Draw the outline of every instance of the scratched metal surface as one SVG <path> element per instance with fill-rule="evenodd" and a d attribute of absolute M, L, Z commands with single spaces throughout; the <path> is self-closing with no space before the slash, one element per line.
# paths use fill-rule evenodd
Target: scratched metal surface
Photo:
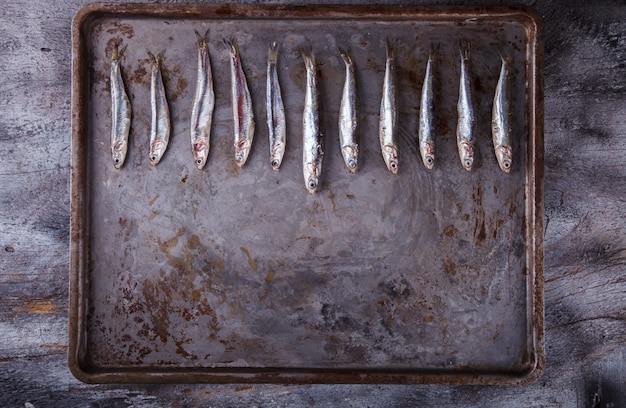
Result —
<path fill-rule="evenodd" d="M 82 27 L 86 52 L 84 109 L 87 124 L 84 130 L 86 211 L 84 216 L 86 268 L 80 279 L 84 286 L 77 363 L 85 372 L 164 373 L 183 368 L 200 374 L 220 370 L 274 369 L 383 370 L 439 373 L 461 383 L 486 373 L 502 376 L 532 371 L 537 349 L 533 306 L 529 236 L 525 219 L 532 204 L 527 197 L 530 149 L 529 76 L 531 31 L 515 18 L 483 17 L 473 20 L 443 13 L 437 17 L 360 19 L 319 17 L 311 19 L 223 17 L 179 18 L 118 14 L 96 16 Z M 311 195 L 305 190 L 301 167 L 301 119 L 304 97 L 304 66 L 297 49 L 310 43 L 317 57 L 325 115 L 326 143 L 321 192 Z M 210 157 L 204 170 L 196 170 L 190 153 L 189 124 L 196 74 L 195 29 L 202 32 L 211 28 L 210 49 L 216 95 Z M 241 170 L 234 163 L 228 55 L 219 40 L 236 36 L 253 98 L 257 128 L 251 156 Z M 395 177 L 386 168 L 380 154 L 377 127 L 385 58 L 384 38 L 398 38 L 400 172 Z M 340 155 L 336 121 L 345 71 L 336 47 L 351 48 L 356 62 L 361 104 L 361 164 L 357 174 L 349 174 Z M 108 71 L 113 43 L 127 45 L 122 70 L 134 111 L 126 166 L 115 170 L 109 154 L 110 106 Z M 499 47 L 513 54 L 512 100 L 515 162 L 509 175 L 499 171 L 491 143 L 490 122 L 492 100 L 500 68 Z M 280 43 L 279 74 L 289 123 L 286 157 L 279 172 L 270 169 L 264 104 L 267 45 L 275 39 Z M 477 117 L 477 156 L 473 172 L 467 173 L 460 166 L 455 139 L 459 63 L 457 45 L 461 39 L 472 41 L 471 71 Z M 172 134 L 168 150 L 158 167 L 149 166 L 148 153 L 150 68 L 145 50 L 164 51 L 163 72 L 172 117 Z M 419 99 L 428 50 L 432 42 L 441 44 L 436 70 L 437 161 L 432 172 L 424 169 L 416 146 Z"/>

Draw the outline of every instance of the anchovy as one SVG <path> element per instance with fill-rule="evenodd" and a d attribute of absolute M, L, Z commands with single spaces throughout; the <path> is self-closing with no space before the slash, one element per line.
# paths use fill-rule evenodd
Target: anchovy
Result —
<path fill-rule="evenodd" d="M 496 88 L 492 111 L 492 137 L 496 156 L 500 169 L 506 173 L 510 172 L 512 161 L 512 140 L 510 118 L 510 66 L 512 59 L 510 55 L 501 55 L 502 64 L 498 82 Z"/>
<path fill-rule="evenodd" d="M 469 70 L 469 44 L 459 47 L 461 66 L 459 92 L 459 97 L 457 105 L 458 116 L 458 120 L 456 132 L 458 153 L 463 167 L 466 171 L 471 171 L 474 159 L 475 142 L 474 131 L 474 126 L 475 118 L 473 106 Z"/>
<path fill-rule="evenodd" d="M 341 147 L 341 151 L 345 164 L 350 172 L 353 173 L 357 170 L 359 152 L 358 127 L 358 101 L 354 61 L 349 54 L 340 48 L 339 52 L 345 64 L 346 71 L 346 75 L 340 107 L 339 118 L 339 134 Z"/>
<path fill-rule="evenodd" d="M 395 45 L 387 41 L 386 56 L 386 64 L 383 88 L 383 94 L 380 107 L 379 122 L 379 136 L 382 153 L 382 155 L 387 167 L 393 174 L 397 174 L 398 170 L 398 153 L 396 133 L 397 112 L 396 99 L 396 91 L 395 64 L 396 52 Z"/>
<path fill-rule="evenodd" d="M 236 164 L 240 167 L 244 166 L 250 152 L 253 140 L 255 128 L 255 124 L 251 97 L 244 71 L 242 66 L 237 41 L 234 39 L 223 39 L 230 56 L 232 106 L 234 126 L 234 136 L 235 158 Z"/>
<path fill-rule="evenodd" d="M 435 55 L 435 51 L 432 45 L 428 59 L 421 97 L 419 121 L 419 129 L 418 133 L 419 139 L 419 148 L 423 163 L 428 170 L 432 169 L 435 161 L 435 146 L 433 102 L 434 101 L 433 90 L 433 68 Z"/>
<path fill-rule="evenodd" d="M 203 36 L 195 31 L 197 43 L 198 57 L 196 89 L 192 107 L 190 132 L 192 153 L 196 167 L 200 170 L 205 166 L 210 150 L 210 136 L 213 111 L 214 111 L 215 99 L 209 51 L 209 29 Z"/>
<path fill-rule="evenodd" d="M 148 51 L 151 64 L 151 114 L 150 150 L 149 155 L 151 165 L 158 164 L 166 150 L 169 142 L 170 132 L 170 114 L 160 67 L 164 51 L 160 53 L 156 57 Z"/>
<path fill-rule="evenodd" d="M 271 42 L 268 54 L 266 90 L 266 108 L 270 150 L 270 162 L 273 170 L 278 171 L 282 162 L 286 146 L 286 122 L 285 115 L 277 69 L 278 45 L 276 42 Z"/>
<path fill-rule="evenodd" d="M 303 172 L 305 184 L 309 193 L 314 193 L 318 190 L 320 182 L 320 177 L 324 152 L 324 140 L 323 133 L 321 129 L 321 110 L 315 59 L 312 50 L 301 50 L 306 69 L 306 85 L 305 102 L 303 114 Z"/>
<path fill-rule="evenodd" d="M 111 130 L 111 153 L 115 169 L 120 169 L 124 164 L 128 148 L 128 141 L 131 123 L 132 108 L 126 92 L 121 72 L 120 63 L 121 58 L 126 48 L 125 46 L 121 51 L 116 44 L 113 49 L 110 72 L 111 112 L 112 123 Z"/>

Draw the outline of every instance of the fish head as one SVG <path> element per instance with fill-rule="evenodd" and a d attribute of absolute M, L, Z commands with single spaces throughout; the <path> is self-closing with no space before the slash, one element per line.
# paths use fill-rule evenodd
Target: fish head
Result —
<path fill-rule="evenodd" d="M 459 155 L 460 157 L 461 163 L 464 169 L 469 172 L 472 168 L 474 161 L 474 148 L 473 144 L 468 141 L 461 141 L 458 146 Z"/>
<path fill-rule="evenodd" d="M 306 163 L 304 167 L 304 176 L 307 190 L 311 193 L 317 192 L 319 185 L 320 167 L 315 163 Z"/>
<path fill-rule="evenodd" d="M 209 146 L 206 142 L 203 141 L 193 142 L 193 147 L 192 151 L 195 165 L 200 171 L 204 167 L 208 158 Z"/>
<path fill-rule="evenodd" d="M 356 171 L 358 164 L 358 153 L 359 155 L 358 145 L 355 143 L 348 145 L 342 147 L 342 152 L 345 163 L 351 173 L 353 173 Z"/>
<path fill-rule="evenodd" d="M 281 165 L 284 152 L 285 148 L 284 144 L 279 142 L 273 148 L 270 156 L 270 160 L 271 166 L 273 171 L 278 171 Z"/>
<path fill-rule="evenodd" d="M 236 164 L 241 168 L 245 163 L 249 154 L 251 145 L 248 139 L 242 139 L 234 144 L 235 150 L 235 158 Z"/>
<path fill-rule="evenodd" d="M 272 170 L 277 171 L 279 170 L 281 163 L 281 159 L 277 157 L 272 157 L 271 160 L 271 164 Z"/>
<path fill-rule="evenodd" d="M 164 153 L 167 146 L 163 141 L 159 140 L 156 141 L 150 145 L 150 155 L 149 157 L 151 165 L 155 165 L 158 164 L 162 157 Z"/>
<path fill-rule="evenodd" d="M 390 172 L 395 175 L 398 171 L 398 152 L 396 147 L 389 145 L 385 145 L 382 150 L 384 160 Z"/>
<path fill-rule="evenodd" d="M 425 142 L 421 144 L 421 150 L 423 162 L 426 168 L 430 170 L 433 168 L 435 160 L 435 148 L 434 143 L 429 142 Z"/>
<path fill-rule="evenodd" d="M 495 149 L 495 153 L 500 167 L 503 172 L 509 173 L 511 168 L 512 162 L 512 149 L 510 145 L 500 145 Z"/>
<path fill-rule="evenodd" d="M 112 149 L 112 158 L 115 168 L 118 169 L 122 167 L 124 163 L 127 152 L 128 144 L 123 141 L 117 141 L 113 144 Z"/>

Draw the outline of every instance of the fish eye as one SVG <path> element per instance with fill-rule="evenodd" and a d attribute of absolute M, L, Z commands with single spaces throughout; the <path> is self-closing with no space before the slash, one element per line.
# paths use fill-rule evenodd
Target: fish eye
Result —
<path fill-rule="evenodd" d="M 426 160 L 428 164 L 432 164 L 434 161 L 432 157 L 427 157 Z"/>
<path fill-rule="evenodd" d="M 151 156 L 151 161 L 156 161 L 157 160 L 157 156 L 156 155 L 152 155 L 154 156 Z"/>
<path fill-rule="evenodd" d="M 279 164 L 278 160 L 274 160 L 271 162 L 271 166 L 275 168 L 279 166 Z"/>
<path fill-rule="evenodd" d="M 236 156 L 235 160 L 238 162 L 241 162 L 243 158 L 240 156 Z"/>
<path fill-rule="evenodd" d="M 309 188 L 313 189 L 316 188 L 317 184 L 314 180 L 310 180 L 309 183 Z"/>
<path fill-rule="evenodd" d="M 505 168 L 508 168 L 506 169 L 510 168 L 510 164 L 511 166 L 510 162 L 506 161 L 503 163 L 503 164 Z"/>
<path fill-rule="evenodd" d="M 196 163 L 198 164 L 202 164 L 202 159 L 197 159 Z"/>
<path fill-rule="evenodd" d="M 356 168 L 356 162 L 354 160 L 350 160 L 349 163 L 350 168 L 354 168 L 352 169 Z"/>
<path fill-rule="evenodd" d="M 472 162 L 468 160 L 465 161 L 465 166 L 468 167 L 470 167 L 472 164 Z"/>
<path fill-rule="evenodd" d="M 120 161 L 120 159 L 119 158 L 115 158 L 114 161 L 117 165 Z"/>
<path fill-rule="evenodd" d="M 391 168 L 396 169 L 397 167 L 397 163 L 393 162 L 390 164 Z"/>

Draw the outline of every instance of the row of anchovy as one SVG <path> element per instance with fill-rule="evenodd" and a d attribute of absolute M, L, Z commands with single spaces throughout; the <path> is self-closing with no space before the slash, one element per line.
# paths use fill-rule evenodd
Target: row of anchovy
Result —
<path fill-rule="evenodd" d="M 324 151 L 324 137 L 321 125 L 320 96 L 315 58 L 311 48 L 301 50 L 306 69 L 306 86 L 303 116 L 303 174 L 307 190 L 312 193 L 318 189 Z M 191 149 L 195 164 L 199 170 L 205 166 L 210 148 L 210 132 L 215 101 L 208 43 L 208 31 L 204 36 L 196 32 L 198 53 L 198 76 L 191 117 Z M 235 162 L 240 167 L 245 164 L 251 149 L 255 128 L 251 96 L 243 69 L 236 40 L 225 39 L 224 43 L 230 55 L 232 107 L 234 130 Z M 385 72 L 379 118 L 379 138 L 383 160 L 392 174 L 398 173 L 396 56 L 396 45 L 387 42 Z M 338 49 L 345 64 L 345 79 L 339 113 L 339 136 L 342 156 L 349 171 L 356 172 L 359 155 L 358 122 L 359 111 L 354 61 L 348 53 Z M 266 107 L 270 149 L 270 163 L 273 171 L 280 168 L 286 145 L 286 122 L 277 69 L 278 44 L 272 42 L 268 54 L 266 93 Z M 121 77 L 120 60 L 123 51 L 115 47 L 112 56 L 110 79 L 112 106 L 111 155 L 117 169 L 123 165 L 127 151 L 132 109 Z M 464 169 L 470 171 L 473 165 L 475 145 L 475 121 L 469 71 L 469 45 L 464 45 L 459 48 L 461 65 L 456 136 L 459 156 Z M 501 56 L 502 65 L 493 103 L 492 118 L 492 136 L 495 153 L 500 167 L 506 174 L 510 171 L 512 159 L 509 95 L 510 57 Z M 170 131 L 170 115 L 160 68 L 163 53 L 156 56 L 148 52 L 151 64 L 151 123 L 149 156 L 151 165 L 157 165 L 168 146 Z M 435 161 L 435 137 L 433 113 L 433 75 L 435 59 L 431 46 L 421 95 L 418 134 L 420 155 L 426 168 L 432 169 Z"/>
<path fill-rule="evenodd" d="M 493 103 L 491 128 L 492 126 L 492 139 L 496 156 L 499 166 L 503 172 L 509 173 L 512 161 L 512 131 L 510 125 L 510 110 L 509 106 L 510 92 L 510 73 L 511 57 L 501 54 L 502 63 Z M 459 89 L 459 96 L 457 104 L 458 119 L 456 131 L 457 149 L 462 166 L 466 171 L 471 171 L 474 161 L 475 141 L 475 118 L 469 70 L 469 44 L 464 44 L 459 48 L 461 67 Z M 432 46 L 427 63 L 426 72 L 421 97 L 418 134 L 420 152 L 424 165 L 429 169 L 433 168 L 435 160 L 435 146 L 433 108 L 433 66 L 435 62 L 435 53 Z"/>

